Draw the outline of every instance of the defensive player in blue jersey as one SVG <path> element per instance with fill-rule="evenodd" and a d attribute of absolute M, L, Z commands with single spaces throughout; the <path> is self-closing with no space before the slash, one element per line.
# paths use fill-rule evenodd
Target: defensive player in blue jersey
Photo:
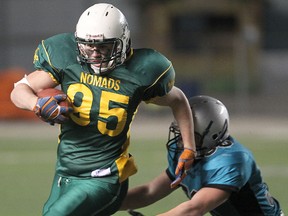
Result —
<path fill-rule="evenodd" d="M 251 152 L 247 148 L 242 145 L 229 134 L 229 115 L 225 106 L 218 100 L 212 97 L 206 96 L 196 96 L 188 99 L 193 113 L 197 154 L 193 167 L 187 172 L 187 176 L 180 184 L 181 188 L 183 189 L 189 200 L 180 204 L 174 208 L 165 213 L 159 214 L 159 216 L 199 216 L 209 212 L 214 216 L 284 216 L 278 201 L 269 194 L 268 187 L 263 181 L 260 171 Z M 174 189 L 170 188 L 170 184 L 178 181 L 178 177 L 174 174 L 179 156 L 183 150 L 183 144 L 181 135 L 177 123 L 173 122 L 170 127 L 169 138 L 167 145 L 169 166 L 167 170 L 162 173 L 149 183 L 130 189 L 121 209 L 135 209 L 149 205 L 163 198 L 171 193 Z M 128 211 L 133 215 L 141 215 L 134 211 Z"/>
<path fill-rule="evenodd" d="M 150 49 L 132 49 L 129 28 L 125 17 L 119 9 L 109 4 L 100 3 L 92 6 L 83 12 L 78 21 L 76 28 L 76 32 L 59 34 L 42 41 L 35 52 L 34 63 L 36 70 L 15 84 L 15 87 L 11 94 L 11 100 L 20 108 L 34 111 L 37 116 L 51 124 L 60 123 L 59 141 L 55 176 L 50 196 L 43 209 L 43 216 L 58 216 L 71 215 L 75 216 L 98 215 L 110 215 L 117 211 L 127 192 L 128 184 L 128 177 L 137 172 L 133 157 L 129 154 L 128 149 L 130 142 L 130 127 L 141 102 L 151 103 L 163 106 L 169 106 L 180 128 L 185 149 L 178 164 L 177 173 L 182 173 L 181 179 L 185 177 L 185 170 L 189 169 L 194 159 L 196 150 L 193 131 L 193 121 L 188 101 L 182 91 L 174 86 L 175 74 L 172 64 L 167 58 L 157 51 Z M 37 93 L 44 89 L 53 88 L 60 85 L 64 94 L 48 97 L 37 97 Z M 73 111 L 58 104 L 67 97 L 71 100 Z M 69 118 L 65 117 L 69 112 Z"/>

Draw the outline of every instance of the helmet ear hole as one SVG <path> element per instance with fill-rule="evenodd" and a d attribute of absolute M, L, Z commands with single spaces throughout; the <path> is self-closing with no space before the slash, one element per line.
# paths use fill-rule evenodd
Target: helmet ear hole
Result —
<path fill-rule="evenodd" d="M 212 137 L 213 140 L 216 140 L 218 138 L 218 134 L 213 134 Z"/>

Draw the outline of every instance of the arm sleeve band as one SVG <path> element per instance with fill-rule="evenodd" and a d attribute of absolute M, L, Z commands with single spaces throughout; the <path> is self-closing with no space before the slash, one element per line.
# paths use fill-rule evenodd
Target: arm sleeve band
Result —
<path fill-rule="evenodd" d="M 27 75 L 25 74 L 23 78 L 17 82 L 15 83 L 14 84 L 14 89 L 17 85 L 21 84 L 25 84 L 29 86 L 30 87 L 31 87 L 27 79 Z"/>

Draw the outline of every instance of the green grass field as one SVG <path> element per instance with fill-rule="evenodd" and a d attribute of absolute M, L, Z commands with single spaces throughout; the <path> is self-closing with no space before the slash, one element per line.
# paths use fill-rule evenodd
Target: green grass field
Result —
<path fill-rule="evenodd" d="M 42 206 L 49 194 L 50 186 L 54 171 L 54 166 L 56 154 L 56 137 L 40 139 L 39 136 L 34 137 L 19 137 L 17 138 L 2 136 L 0 140 L 0 175 L 1 179 L 0 192 L 1 196 L 0 209 L 0 215 L 11 216 L 37 216 L 41 215 Z M 261 169 L 263 177 L 268 184 L 271 192 L 280 202 L 284 211 L 287 215 L 288 209 L 288 189 L 286 185 L 288 181 L 288 159 L 287 155 L 288 151 L 288 139 L 282 139 L 252 138 L 248 136 L 235 137 L 242 142 L 247 144 L 246 146 L 252 150 Z M 134 138 L 130 149 L 136 160 L 139 169 L 138 173 L 130 178 L 130 186 L 134 186 L 138 184 L 143 183 L 151 179 L 166 168 L 166 160 L 165 139 L 158 140 L 152 139 L 138 139 Z M 138 210 L 148 216 L 151 216 L 168 209 L 187 199 L 180 189 L 166 199 L 162 200 L 154 205 Z M 125 212 L 120 212 L 115 215 L 122 216 L 129 215 Z"/>

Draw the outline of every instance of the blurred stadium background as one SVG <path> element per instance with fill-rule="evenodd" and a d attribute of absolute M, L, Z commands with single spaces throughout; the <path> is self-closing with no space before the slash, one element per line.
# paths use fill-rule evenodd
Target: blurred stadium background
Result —
<path fill-rule="evenodd" d="M 288 212 L 287 184 L 288 180 L 287 156 L 288 150 L 287 86 L 288 82 L 288 2 L 284 0 L 207 0 L 203 1 L 187 0 L 120 0 L 108 1 L 121 9 L 126 16 L 130 25 L 132 41 L 134 48 L 147 47 L 154 48 L 167 56 L 173 63 L 177 73 L 176 85 L 182 89 L 188 97 L 198 94 L 205 94 L 219 98 L 230 110 L 232 131 L 238 139 L 252 149 L 272 192 L 280 201 L 286 213 Z M 41 40 L 58 33 L 74 31 L 79 16 L 88 6 L 101 1 L 51 0 L 0 0 L 0 80 L 1 84 L 0 99 L 0 173 L 1 180 L 0 189 L 0 214 L 9 216 L 18 215 L 40 215 L 42 205 L 49 193 L 56 151 L 56 137 L 58 129 L 41 122 L 31 113 L 16 109 L 10 101 L 9 96 L 15 82 L 34 69 L 32 64 L 34 51 Z M 172 120 L 169 110 L 147 105 L 141 106 L 133 126 L 131 151 L 136 157 L 139 168 L 138 174 L 131 178 L 131 185 L 142 183 L 152 178 L 165 168 L 165 143 L 167 139 L 168 127 Z M 152 215 L 171 207 L 185 198 L 181 193 L 176 194 L 154 206 L 143 208 L 145 215 Z M 125 212 L 116 215 L 127 215 Z"/>

